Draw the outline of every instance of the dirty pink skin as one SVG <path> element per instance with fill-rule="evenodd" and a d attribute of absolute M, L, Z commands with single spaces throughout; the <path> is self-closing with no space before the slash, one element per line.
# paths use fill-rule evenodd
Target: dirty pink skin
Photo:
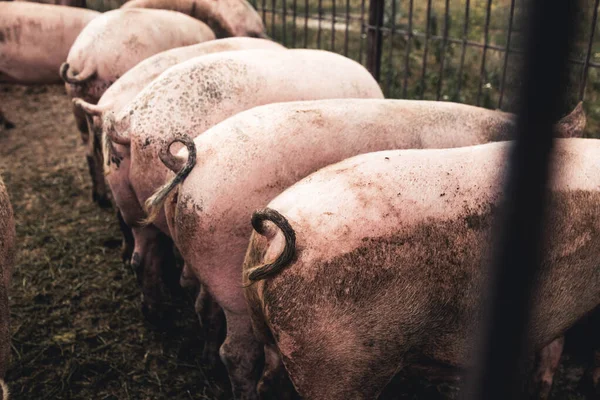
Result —
<path fill-rule="evenodd" d="M 0 2 L 0 83 L 39 84 L 56 83 L 61 81 L 59 74 L 60 65 L 66 58 L 72 45 L 79 34 L 86 25 L 101 14 L 95 11 L 61 6 L 20 2 Z"/>
<path fill-rule="evenodd" d="M 120 77 L 141 61 L 153 55 L 169 49 L 208 41 L 215 38 L 214 33 L 202 22 L 177 12 L 164 10 L 137 9 L 115 10 L 104 13 L 82 31 L 68 53 L 67 61 L 60 68 L 61 76 L 65 82 L 68 96 L 80 98 L 91 104 L 96 104 L 105 91 Z M 79 108 L 74 107 L 74 114 L 85 145 L 89 138 L 85 116 Z M 105 206 L 110 205 L 105 188 L 97 187 L 94 196 L 96 201 Z M 97 184 L 101 185 L 101 180 L 97 179 Z"/>
<path fill-rule="evenodd" d="M 252 377 L 262 346 L 254 339 L 240 280 L 242 263 L 251 229 L 248 223 L 248 216 L 295 182 L 318 169 L 356 154 L 384 149 L 464 146 L 509 138 L 514 128 L 513 115 L 455 103 L 394 100 L 339 99 L 275 104 L 255 108 L 231 117 L 185 145 L 197 150 L 197 162 L 187 177 L 179 174 L 177 180 L 184 180 L 173 199 L 165 201 L 165 211 L 172 236 L 186 263 L 185 276 L 193 276 L 202 283 L 224 310 L 227 320 L 227 339 L 220 350 L 223 361 L 230 370 L 232 381 L 240 381 L 236 394 L 253 399 L 256 382 Z M 182 150 L 177 157 L 169 157 L 166 145 L 161 151 L 163 160 L 177 172 L 186 161 L 186 150 Z M 148 202 L 159 208 L 167 195 L 163 193 Z M 574 113 L 581 117 L 582 111 L 578 108 Z"/>
<path fill-rule="evenodd" d="M 98 201 L 108 203 L 107 194 L 108 190 L 105 183 L 102 165 L 103 161 L 101 147 L 103 123 L 102 125 L 103 116 L 111 112 L 116 114 L 120 111 L 145 87 L 162 73 L 170 67 L 195 57 L 219 52 L 252 49 L 286 49 L 282 46 L 269 40 L 250 38 L 226 38 L 167 50 L 145 59 L 126 72 L 107 89 L 99 100 L 97 105 L 80 98 L 73 99 L 77 112 L 85 116 L 87 121 L 87 129 L 82 132 L 82 137 L 87 146 L 87 158 L 93 185 L 93 198 Z M 88 131 L 93 133 L 93 140 L 89 140 Z"/>
<path fill-rule="evenodd" d="M 9 364 L 10 350 L 10 323 L 9 300 L 9 292 L 12 270 L 15 259 L 15 225 L 13 213 L 8 194 L 1 178 L 0 180 L 0 389 L 0 396 L 4 396 L 8 394 L 2 380 L 4 377 Z"/>
<path fill-rule="evenodd" d="M 95 21 L 84 29 L 73 44 L 64 63 L 60 69 L 61 76 L 66 84 L 67 91 L 71 97 L 79 97 L 96 104 L 106 89 L 123 74 L 141 61 L 155 54 L 172 48 L 190 45 L 214 39 L 214 34 L 206 24 L 183 14 L 166 10 L 130 9 L 128 10 L 115 10 L 104 13 Z"/>
<path fill-rule="evenodd" d="M 252 5 L 245 0 L 133 0 L 124 4 L 121 8 L 147 8 L 166 9 L 180 12 L 191 16 L 208 24 L 219 38 L 235 36 L 266 37 L 265 28 L 261 18 Z"/>
<path fill-rule="evenodd" d="M 208 55 L 193 59 L 171 68 L 150 84 L 116 117 L 116 121 L 109 128 L 105 117 L 106 135 L 114 144 L 107 180 L 116 203 L 126 221 L 133 229 L 135 239 L 134 264 L 143 264 L 144 278 L 144 307 L 148 310 L 156 310 L 160 298 L 157 277 L 161 268 L 160 251 L 154 244 L 159 233 L 170 234 L 162 211 L 152 225 L 145 225 L 140 222 L 147 217 L 142 204 L 166 181 L 167 169 L 159 159 L 158 153 L 171 138 L 183 132 L 195 137 L 212 126 L 237 113 L 253 107 L 275 102 L 328 98 L 383 98 L 381 90 L 375 80 L 360 64 L 334 53 L 315 50 L 245 50 Z"/>
<path fill-rule="evenodd" d="M 492 227 L 497 214 L 510 142 L 442 150 L 399 150 L 364 154 L 324 168 L 294 185 L 253 215 L 252 224 L 260 233 L 253 233 L 244 264 L 244 283 L 252 274 L 262 279 L 245 289 L 257 336 L 279 353 L 299 394 L 306 399 L 375 399 L 397 371 L 410 372 L 425 364 L 429 369 L 439 365 L 467 368 L 480 317 L 484 269 L 489 262 Z M 554 168 L 549 198 L 543 268 L 538 279 L 540 294 L 534 302 L 532 326 L 527 336 L 534 351 L 546 346 L 600 303 L 600 142 L 588 139 L 560 139 L 555 142 Z"/>

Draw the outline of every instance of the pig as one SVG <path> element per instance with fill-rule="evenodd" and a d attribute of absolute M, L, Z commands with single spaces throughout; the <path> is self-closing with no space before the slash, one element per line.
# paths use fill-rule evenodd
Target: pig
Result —
<path fill-rule="evenodd" d="M 354 61 L 334 53 L 317 50 L 242 50 L 202 56 L 171 67 L 149 85 L 114 118 L 112 112 L 104 117 L 106 178 L 116 204 L 127 224 L 133 228 L 135 248 L 131 263 L 143 272 L 143 310 L 151 319 L 160 315 L 161 284 L 159 279 L 164 250 L 158 245 L 164 235 L 169 237 L 170 233 L 163 214 L 153 216 L 153 224 L 144 223 L 147 216 L 142 204 L 165 182 L 168 169 L 162 165 L 158 153 L 169 138 L 184 131 L 193 137 L 232 115 L 256 106 L 276 102 L 329 98 L 384 98 L 377 83 L 364 67 Z"/>
<path fill-rule="evenodd" d="M 254 398 L 256 382 L 252 379 L 262 347 L 254 338 L 240 281 L 242 264 L 251 229 L 247 222 L 248 216 L 295 182 L 322 167 L 360 153 L 392 148 L 422 148 L 464 146 L 509 138 L 514 130 L 514 117 L 510 114 L 459 104 L 443 102 L 368 99 L 334 99 L 265 105 L 239 114 L 222 122 L 194 139 L 182 136 L 164 140 L 159 154 L 162 160 L 176 175 L 146 201 L 151 216 L 160 214 L 164 204 L 164 216 L 157 217 L 158 225 L 165 218 L 174 241 L 185 262 L 185 276 L 194 275 L 224 310 L 227 322 L 227 339 L 220 349 L 221 358 L 230 371 L 235 394 L 245 398 Z M 186 147 L 176 156 L 169 152 L 170 144 L 181 141 Z M 576 121 L 584 117 L 579 106 L 567 126 L 581 126 Z M 561 132 L 567 137 L 574 132 Z"/>
<path fill-rule="evenodd" d="M 0 83 L 37 84 L 61 83 L 59 72 L 60 65 L 67 57 L 69 50 L 84 27 L 91 21 L 101 14 L 95 11 L 62 6 L 21 2 L 0 2 Z"/>
<path fill-rule="evenodd" d="M 484 298 L 483 283 L 491 257 L 492 227 L 496 226 L 502 196 L 505 167 L 511 141 L 453 149 L 393 150 L 359 155 L 322 169 L 299 182 L 253 213 L 250 221 L 254 229 L 243 265 L 243 282 L 255 332 L 264 344 L 276 348 L 297 391 L 304 399 L 375 399 L 396 373 L 416 371 L 420 365 L 465 368 L 472 366 L 470 356 L 481 319 L 480 299 Z M 541 349 L 600 304 L 600 162 L 600 141 L 589 139 L 557 139 L 549 194 L 542 268 L 536 278 L 538 288 L 527 338 L 533 350 Z"/>
<path fill-rule="evenodd" d="M 121 8 L 147 8 L 168 9 L 184 13 L 200 20 L 208 24 L 219 38 L 235 36 L 244 36 L 266 38 L 265 27 L 261 18 L 252 5 L 245 0 L 133 0 L 124 4 Z"/>
<path fill-rule="evenodd" d="M 144 60 L 125 73 L 104 92 L 97 105 L 80 98 L 73 99 L 76 109 L 85 116 L 88 123 L 88 129 L 83 134 L 83 142 L 87 144 L 87 152 L 86 156 L 93 185 L 92 198 L 101 205 L 110 205 L 102 167 L 103 161 L 101 148 L 102 124 L 103 115 L 108 112 L 118 113 L 126 105 L 147 85 L 167 69 L 172 66 L 195 57 L 218 52 L 248 49 L 286 49 L 282 46 L 269 40 L 250 38 L 227 38 L 172 49 L 159 53 Z M 92 141 L 89 140 L 88 131 L 94 135 Z"/>
<path fill-rule="evenodd" d="M 9 292 L 12 270 L 15 259 L 15 223 L 12 209 L 6 187 L 0 177 L 0 390 L 3 399 L 8 399 L 8 389 L 3 380 L 8 367 L 10 354 L 10 321 L 9 298 Z"/>
<path fill-rule="evenodd" d="M 67 92 L 71 98 L 76 97 L 80 98 L 95 105 L 107 88 L 126 72 L 141 61 L 153 55 L 168 49 L 205 42 L 215 38 L 214 33 L 205 23 L 175 11 L 144 9 L 127 9 L 106 12 L 85 27 L 72 45 L 65 62 L 60 67 L 60 76 L 64 80 Z M 78 108 L 74 108 L 75 118 L 83 140 L 87 138 L 87 123 L 85 117 Z"/>

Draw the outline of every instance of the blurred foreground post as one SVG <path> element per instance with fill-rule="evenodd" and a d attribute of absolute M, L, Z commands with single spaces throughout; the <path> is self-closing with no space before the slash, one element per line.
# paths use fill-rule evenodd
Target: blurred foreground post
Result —
<path fill-rule="evenodd" d="M 369 0 L 369 17 L 367 29 L 367 53 L 366 68 L 378 82 L 380 80 L 380 76 L 382 52 L 382 42 L 383 40 L 382 31 L 384 16 L 384 0 Z"/>
<path fill-rule="evenodd" d="M 522 397 L 521 360 L 527 349 L 525 340 L 530 314 L 534 278 L 539 268 L 544 226 L 543 217 L 553 142 L 552 122 L 558 120 L 563 102 L 567 78 L 568 58 L 574 24 L 573 16 L 578 2 L 574 0 L 534 0 L 530 2 L 529 18 L 525 26 L 529 29 L 523 72 L 523 85 L 520 91 L 517 125 L 517 138 L 507 163 L 508 170 L 502 214 L 504 220 L 500 223 L 489 278 L 483 324 L 473 358 L 475 365 L 468 377 L 462 398 L 472 400 L 498 400 L 517 399 Z"/>

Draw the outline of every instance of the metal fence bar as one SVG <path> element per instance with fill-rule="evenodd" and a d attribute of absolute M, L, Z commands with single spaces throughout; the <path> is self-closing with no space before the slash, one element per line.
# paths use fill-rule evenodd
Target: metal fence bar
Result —
<path fill-rule="evenodd" d="M 396 0 L 391 0 L 392 4 L 391 13 L 391 25 L 389 39 L 388 69 L 387 73 L 386 88 L 386 96 L 390 98 L 391 92 L 391 88 L 393 72 L 393 49 L 394 35 L 396 31 L 395 27 L 396 11 Z"/>
<path fill-rule="evenodd" d="M 350 0 L 346 0 L 346 19 L 345 24 L 346 22 L 344 41 L 344 48 L 343 52 L 344 56 L 348 56 L 348 48 L 349 36 L 350 16 Z"/>
<path fill-rule="evenodd" d="M 506 74 L 508 66 L 508 62 L 510 53 L 510 49 L 512 34 L 515 4 L 515 0 L 511 0 L 509 23 L 507 37 L 507 42 L 504 57 L 502 74 L 500 90 L 498 105 L 498 108 L 501 109 L 503 102 L 505 87 L 506 78 Z"/>
<path fill-rule="evenodd" d="M 365 18 L 365 4 L 366 0 L 361 0 L 361 12 L 360 21 L 361 31 L 359 45 L 359 58 L 358 62 L 362 64 L 363 44 L 363 37 L 365 29 L 364 16 Z"/>
<path fill-rule="evenodd" d="M 271 14 L 271 34 L 272 38 L 274 38 L 276 37 L 275 32 L 275 18 L 276 14 L 277 13 L 273 12 Z M 272 9 L 275 10 L 276 8 L 276 0 L 272 0 Z"/>
<path fill-rule="evenodd" d="M 282 44 L 287 47 L 287 36 L 286 32 L 287 20 L 287 0 L 282 0 L 282 8 L 283 6 L 282 13 Z"/>
<path fill-rule="evenodd" d="M 293 0 L 292 23 L 292 46 L 290 47 L 296 47 L 297 31 L 297 0 Z"/>
<path fill-rule="evenodd" d="M 449 30 L 449 0 L 445 0 L 445 13 L 444 26 L 443 41 L 441 51 L 440 63 L 438 84 L 436 100 L 439 101 L 441 97 L 442 87 L 444 75 L 444 71 L 445 57 L 447 49 Z"/>
<path fill-rule="evenodd" d="M 332 32 L 331 43 L 331 51 L 335 51 L 335 33 L 336 13 L 336 0 L 332 0 L 332 15 L 331 28 Z"/>
<path fill-rule="evenodd" d="M 592 20 L 592 25 L 588 43 L 588 45 L 585 62 L 583 67 L 582 72 L 579 95 L 579 99 L 583 100 L 585 94 L 585 90 L 587 82 L 588 73 L 591 54 L 592 53 L 593 43 L 596 27 L 598 11 L 600 0 L 596 0 L 595 2 Z"/>
<path fill-rule="evenodd" d="M 426 29 L 423 59 L 421 81 L 421 88 L 420 99 L 424 99 L 425 87 L 425 82 L 427 65 L 427 61 L 429 45 L 430 30 L 431 12 L 431 6 L 432 0 L 427 1 L 426 25 Z"/>
<path fill-rule="evenodd" d="M 469 18 L 470 4 L 470 0 L 466 0 L 465 7 L 465 17 L 463 29 L 463 35 L 462 46 L 461 59 L 458 72 L 458 80 L 456 98 L 459 99 L 462 86 L 464 65 L 467 47 L 468 39 Z"/>
<path fill-rule="evenodd" d="M 523 82 L 520 92 L 517 122 L 517 138 L 509 158 L 503 213 L 505 217 L 501 227 L 497 251 L 492 255 L 493 267 L 490 271 L 488 286 L 483 292 L 489 294 L 484 314 L 484 327 L 480 342 L 475 348 L 476 360 L 468 386 L 464 392 L 469 400 L 499 400 L 524 398 L 519 383 L 520 362 L 524 353 L 533 296 L 534 280 L 540 265 L 545 200 L 553 142 L 552 125 L 559 118 L 567 81 L 567 58 L 574 26 L 575 0 L 557 0 L 553 1 L 533 0 L 528 26 L 529 30 Z"/>
<path fill-rule="evenodd" d="M 304 43 L 303 47 L 307 49 L 308 43 L 308 29 L 309 9 L 309 0 L 305 0 L 305 14 L 304 33 Z"/>
<path fill-rule="evenodd" d="M 488 0 L 486 12 L 486 16 L 484 32 L 484 46 L 482 54 L 482 60 L 480 70 L 480 77 L 476 104 L 479 107 L 483 88 L 483 84 L 485 76 L 485 70 L 486 58 L 489 42 L 489 28 L 491 16 L 491 10 L 492 0 Z"/>
<path fill-rule="evenodd" d="M 321 43 L 322 26 L 323 16 L 322 4 L 322 0 L 318 0 L 318 22 L 317 43 L 317 48 L 320 49 L 322 48 Z"/>
<path fill-rule="evenodd" d="M 409 6 L 408 27 L 407 31 L 405 35 L 407 43 L 406 42 L 405 59 L 405 64 L 403 86 L 402 95 L 403 99 L 407 97 L 408 82 L 408 78 L 410 69 L 410 60 L 411 46 L 413 38 L 413 26 L 412 28 L 413 20 L 413 0 L 409 0 Z"/>
<path fill-rule="evenodd" d="M 370 0 L 369 4 L 369 27 L 367 31 L 367 68 L 378 82 L 380 78 L 382 47 L 382 33 L 381 26 L 383 25 L 384 7 L 384 0 Z"/>

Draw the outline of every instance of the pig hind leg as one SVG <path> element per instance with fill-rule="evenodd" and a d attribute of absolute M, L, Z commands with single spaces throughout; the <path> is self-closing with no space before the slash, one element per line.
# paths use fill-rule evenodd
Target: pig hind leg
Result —
<path fill-rule="evenodd" d="M 120 229 L 123 236 L 122 243 L 121 252 L 121 256 L 124 263 L 129 263 L 132 257 L 135 245 L 132 230 L 131 228 L 124 220 L 120 210 L 117 210 L 117 218 L 119 222 Z"/>
<path fill-rule="evenodd" d="M 225 311 L 226 315 L 227 335 L 225 340 L 220 349 L 220 356 L 227 369 L 231 382 L 233 392 L 235 399 L 250 400 L 257 399 L 256 387 L 260 373 L 261 368 L 262 347 L 255 338 L 253 332 L 250 317 L 244 314 L 238 314 Z"/>
<path fill-rule="evenodd" d="M 222 309 L 202 284 L 195 302 L 195 310 L 198 316 L 200 324 L 204 332 L 204 345 L 202 357 L 204 365 L 213 370 L 218 365 L 219 355 L 219 348 L 223 341 L 225 321 L 225 316 Z"/>
<path fill-rule="evenodd" d="M 564 345 L 564 336 L 561 336 L 550 343 L 540 350 L 537 356 L 537 361 L 536 370 L 534 373 L 533 380 L 530 391 L 531 397 L 533 399 L 545 400 L 549 398 L 550 392 L 552 387 L 554 376 L 558 368 Z"/>
<path fill-rule="evenodd" d="M 265 364 L 262 376 L 258 384 L 257 391 L 261 399 L 280 399 L 285 400 L 298 398 L 297 394 L 293 386 L 285 369 L 278 351 L 274 345 L 268 344 L 264 346 Z"/>
<path fill-rule="evenodd" d="M 142 310 L 147 320 L 157 326 L 163 325 L 166 321 L 167 314 L 164 308 L 164 265 L 174 263 L 174 258 L 172 254 L 172 245 L 170 240 L 161 232 L 155 227 L 151 226 L 133 228 L 133 232 L 135 247 L 131 261 L 131 265 L 136 272 L 137 278 L 142 290 Z"/>

